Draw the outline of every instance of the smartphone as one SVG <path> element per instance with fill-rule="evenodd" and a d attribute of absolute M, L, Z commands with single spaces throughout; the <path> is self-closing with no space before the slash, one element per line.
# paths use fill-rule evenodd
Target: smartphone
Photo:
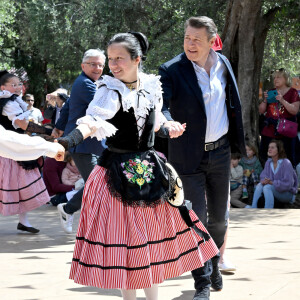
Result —
<path fill-rule="evenodd" d="M 268 94 L 267 101 L 267 103 L 275 103 L 279 101 L 276 98 L 276 97 L 278 94 L 277 90 L 270 90 L 266 93 Z"/>

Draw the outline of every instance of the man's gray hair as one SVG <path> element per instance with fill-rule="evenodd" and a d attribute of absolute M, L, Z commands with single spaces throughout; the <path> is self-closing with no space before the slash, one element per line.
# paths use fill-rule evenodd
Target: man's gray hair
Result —
<path fill-rule="evenodd" d="M 209 40 L 213 37 L 215 37 L 217 33 L 217 28 L 214 22 L 211 18 L 205 16 L 201 16 L 199 17 L 192 17 L 188 19 L 185 23 L 184 29 L 186 30 L 188 26 L 199 29 L 202 28 L 206 28 L 208 39 Z"/>
<path fill-rule="evenodd" d="M 106 57 L 104 53 L 105 52 L 99 49 L 90 49 L 86 51 L 83 56 L 82 63 L 86 62 L 90 57 L 100 57 L 104 59 L 104 63 L 106 59 Z"/>

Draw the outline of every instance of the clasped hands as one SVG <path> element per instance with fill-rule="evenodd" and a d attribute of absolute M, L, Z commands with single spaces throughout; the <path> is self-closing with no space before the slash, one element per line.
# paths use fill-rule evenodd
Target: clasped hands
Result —
<path fill-rule="evenodd" d="M 267 185 L 268 184 L 273 185 L 273 181 L 272 183 L 271 179 L 267 178 L 265 178 L 261 181 L 262 185 Z"/>
<path fill-rule="evenodd" d="M 176 138 L 182 135 L 186 129 L 186 123 L 184 123 L 182 124 L 176 121 L 168 121 L 164 123 L 164 127 L 165 127 L 169 130 L 169 134 L 170 138 Z"/>

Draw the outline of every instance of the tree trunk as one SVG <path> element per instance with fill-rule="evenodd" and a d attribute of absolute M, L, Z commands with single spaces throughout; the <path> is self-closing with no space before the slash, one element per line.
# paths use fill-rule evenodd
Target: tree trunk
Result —
<path fill-rule="evenodd" d="M 261 14 L 262 0 L 230 0 L 227 7 L 226 20 L 222 36 L 223 44 L 223 52 L 231 62 L 234 71 L 237 78 L 238 86 L 242 104 L 242 110 L 244 129 L 246 142 L 256 145 L 258 145 L 258 119 L 259 115 L 258 110 L 258 105 L 259 85 L 265 42 L 268 30 L 277 10 L 275 9 L 269 12 L 265 15 Z"/>

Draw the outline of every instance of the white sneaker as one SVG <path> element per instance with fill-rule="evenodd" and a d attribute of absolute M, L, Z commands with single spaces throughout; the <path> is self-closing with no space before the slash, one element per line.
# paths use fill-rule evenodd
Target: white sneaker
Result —
<path fill-rule="evenodd" d="M 60 217 L 61 225 L 65 232 L 69 234 L 72 233 L 72 227 L 74 215 L 67 214 L 64 210 L 64 206 L 67 205 L 62 203 L 57 205 L 57 209 Z"/>
<path fill-rule="evenodd" d="M 221 271 L 226 272 L 234 272 L 236 271 L 236 267 L 229 261 L 227 260 L 223 260 L 223 263 L 219 263 L 218 266 Z"/>

